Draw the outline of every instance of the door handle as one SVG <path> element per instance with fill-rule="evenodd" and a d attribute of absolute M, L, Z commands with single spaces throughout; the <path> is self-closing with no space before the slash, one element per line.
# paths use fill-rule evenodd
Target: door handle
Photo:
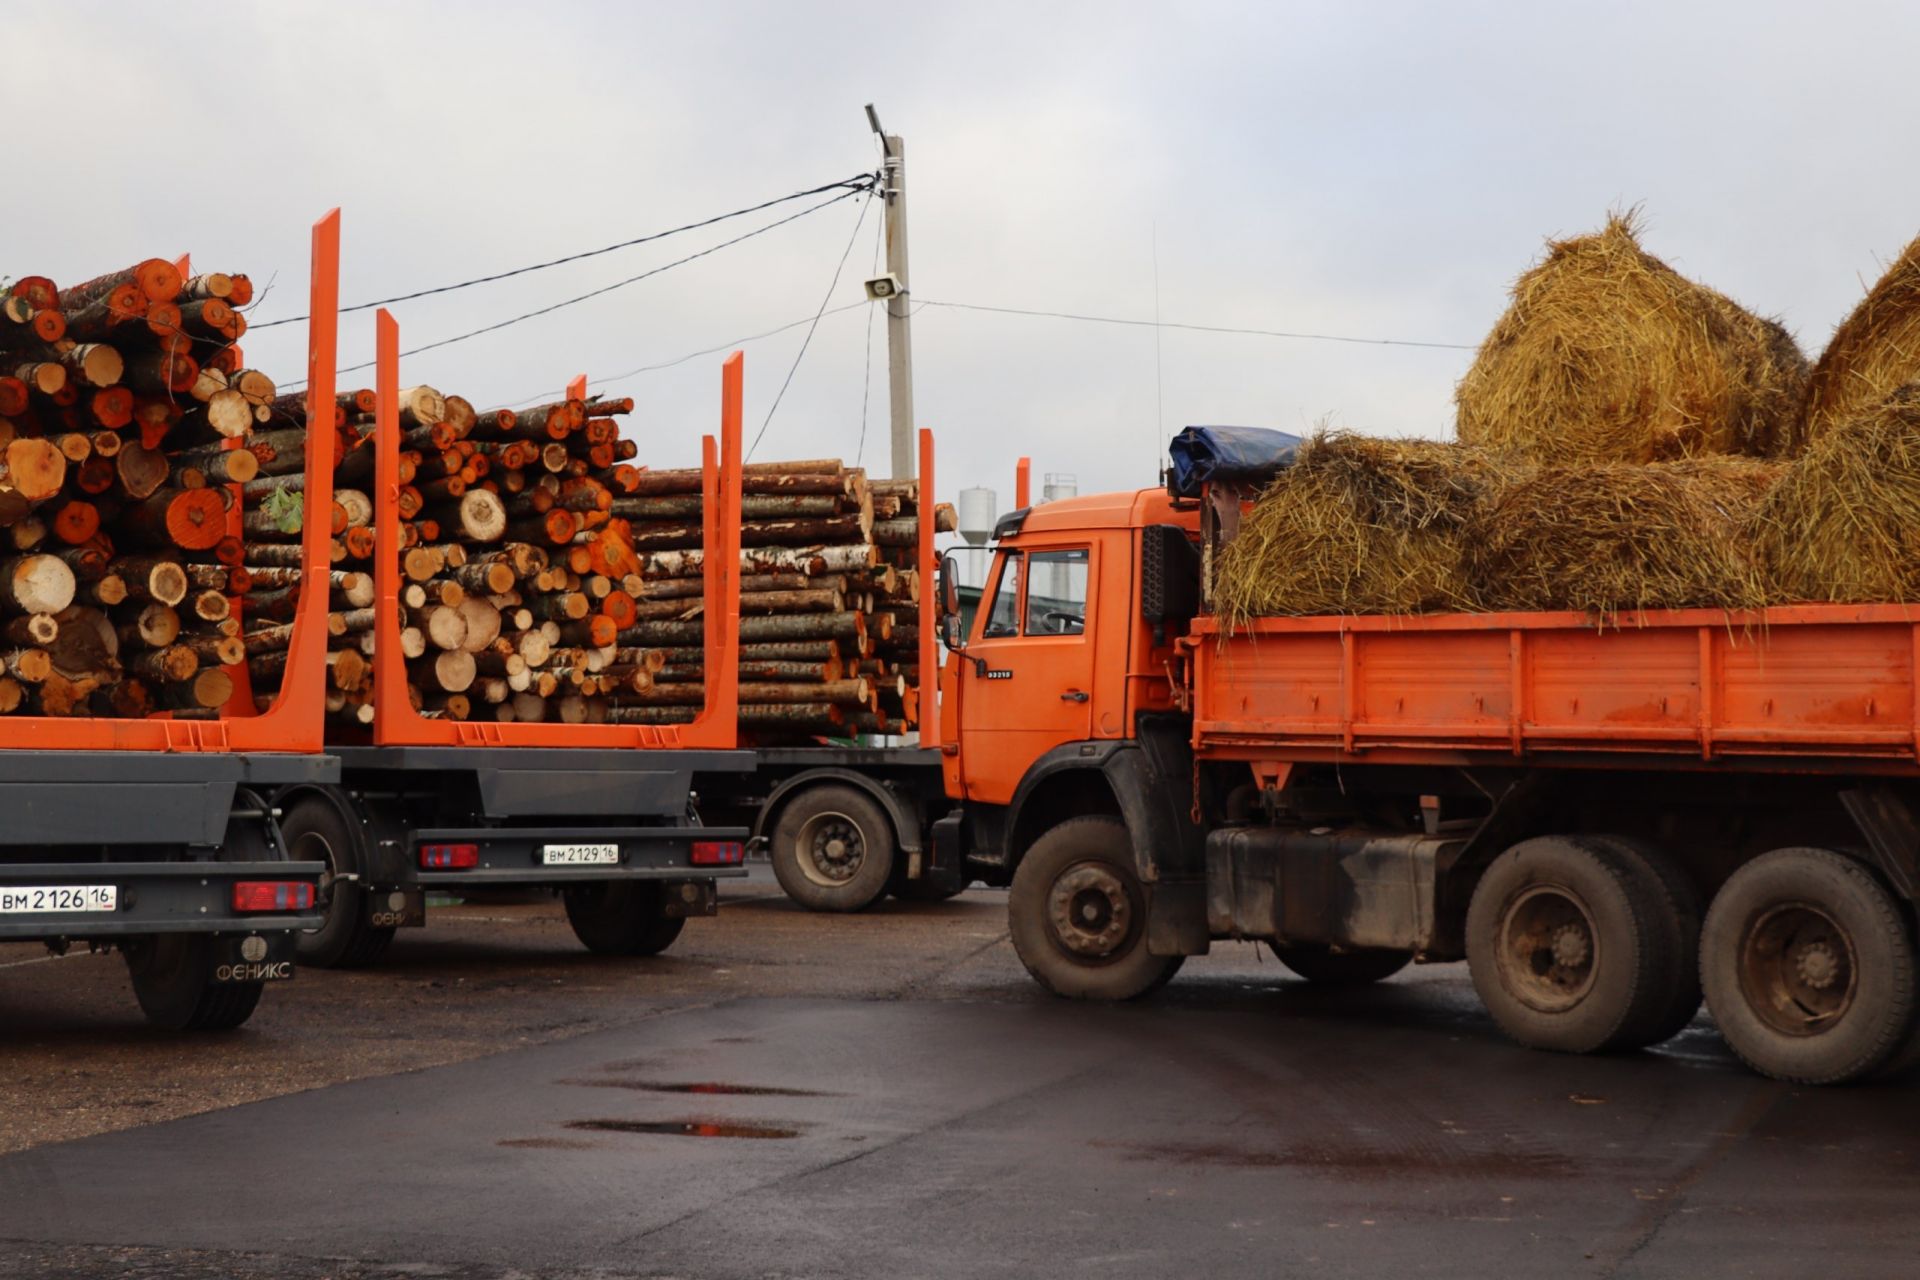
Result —
<path fill-rule="evenodd" d="M 1079 703 L 1089 702 L 1089 694 L 1079 690 L 1070 690 L 1060 695 L 1062 700 Z"/>

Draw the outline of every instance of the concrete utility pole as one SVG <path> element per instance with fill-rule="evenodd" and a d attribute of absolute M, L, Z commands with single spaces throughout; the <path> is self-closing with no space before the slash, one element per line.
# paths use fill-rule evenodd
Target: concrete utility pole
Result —
<path fill-rule="evenodd" d="M 914 477 L 916 456 L 913 407 L 905 163 L 903 138 L 885 133 L 872 104 L 865 106 L 872 131 L 881 138 L 884 150 L 883 185 L 887 271 L 891 281 L 884 292 L 876 292 L 873 281 L 868 286 L 869 296 L 885 299 L 888 317 L 891 462 L 893 479 L 906 479 Z"/>

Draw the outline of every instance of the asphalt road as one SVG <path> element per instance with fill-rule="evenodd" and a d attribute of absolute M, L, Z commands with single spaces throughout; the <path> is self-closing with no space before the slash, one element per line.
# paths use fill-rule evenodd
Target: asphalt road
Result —
<path fill-rule="evenodd" d="M 465 908 L 402 943 L 383 972 L 303 975 L 238 1036 L 194 1041 L 150 1036 L 110 999 L 114 962 L 93 958 L 0 970 L 0 1092 L 11 1153 L 0 1157 L 0 1274 L 320 1276 L 1171 1276 L 1380 1275 L 1911 1276 L 1920 1253 L 1920 1096 L 1910 1084 L 1799 1091 L 1758 1080 L 1733 1063 L 1703 1020 L 1660 1051 L 1612 1059 L 1552 1058 L 1507 1046 L 1479 1010 L 1460 966 L 1416 970 L 1356 996 L 1315 991 L 1238 946 L 1194 963 L 1155 1001 L 1117 1009 L 1061 1004 L 1031 989 L 1005 943 L 1000 894 L 849 919 L 807 916 L 750 884 L 663 959 L 620 966 L 578 955 L 548 908 Z M 88 1074 L 62 1090 L 58 1066 Z M 21 1115 L 50 1114 L 31 1137 Z"/>

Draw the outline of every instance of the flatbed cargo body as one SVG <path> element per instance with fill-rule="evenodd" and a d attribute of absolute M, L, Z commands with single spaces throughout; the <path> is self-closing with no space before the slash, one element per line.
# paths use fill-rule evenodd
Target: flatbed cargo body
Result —
<path fill-rule="evenodd" d="M 1798 605 L 1745 614 L 1696 609 L 1625 614 L 1602 625 L 1587 615 L 1567 613 L 1261 618 L 1227 633 L 1213 617 L 1195 619 L 1190 650 L 1194 745 L 1205 758 L 1459 764 L 1500 759 L 1542 763 L 1587 756 L 1642 756 L 1752 768 L 1849 766 L 1903 776 L 1920 775 L 1920 609 L 1899 605 Z"/>

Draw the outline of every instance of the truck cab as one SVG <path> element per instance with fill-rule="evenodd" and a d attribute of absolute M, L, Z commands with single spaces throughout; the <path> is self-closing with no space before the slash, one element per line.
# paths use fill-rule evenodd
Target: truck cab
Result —
<path fill-rule="evenodd" d="M 1136 943 L 1150 939 L 1153 967 L 1171 972 L 1182 954 L 1206 948 L 1190 922 L 1204 923 L 1204 858 L 1191 810 L 1192 768 L 1188 722 L 1176 706 L 1175 645 L 1197 607 L 1199 512 L 1192 504 L 1176 505 L 1164 490 L 1151 489 L 1070 499 L 1010 513 L 995 528 L 996 551 L 970 634 L 960 635 L 958 612 L 950 609 L 941 707 L 944 782 L 955 808 L 934 826 L 935 860 L 991 884 L 1010 885 L 1037 845 L 1050 861 L 1096 849 L 1122 869 L 1110 874 L 1091 864 L 1062 888 L 1056 914 L 1071 925 L 1067 945 L 1090 953 L 1144 952 Z"/>

